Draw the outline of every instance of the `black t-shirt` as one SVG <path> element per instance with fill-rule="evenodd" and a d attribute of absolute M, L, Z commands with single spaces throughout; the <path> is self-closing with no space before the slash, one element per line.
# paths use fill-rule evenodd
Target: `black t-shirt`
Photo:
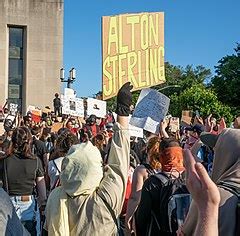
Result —
<path fill-rule="evenodd" d="M 44 165 L 44 159 L 43 161 L 44 157 L 43 159 L 44 156 L 47 152 L 47 148 L 44 142 L 35 138 L 33 141 L 33 147 L 34 151 L 33 149 L 34 154 L 38 156 L 42 162 L 43 167 Z"/>
<path fill-rule="evenodd" d="M 54 98 L 53 101 L 54 107 L 59 108 L 57 107 L 61 107 L 61 99 L 59 98 Z"/>
<path fill-rule="evenodd" d="M 12 155 L 4 159 L 6 167 L 7 176 L 8 188 L 9 195 L 11 196 L 32 195 L 34 190 L 35 183 L 36 177 L 42 177 L 44 176 L 44 172 L 41 161 L 37 156 L 36 159 L 29 159 L 21 158 L 20 156 L 16 155 Z M 5 182 L 4 179 L 3 182 Z"/>

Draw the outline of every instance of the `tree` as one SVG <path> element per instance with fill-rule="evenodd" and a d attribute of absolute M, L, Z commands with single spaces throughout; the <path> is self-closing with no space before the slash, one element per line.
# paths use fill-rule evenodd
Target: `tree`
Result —
<path fill-rule="evenodd" d="M 193 66 L 189 65 L 184 68 L 183 67 L 171 65 L 168 61 L 165 64 L 165 70 L 166 82 L 162 84 L 152 87 L 154 89 L 158 90 L 163 88 L 167 86 L 170 86 L 162 91 L 165 95 L 169 97 L 173 94 L 175 94 L 179 95 L 188 88 L 194 85 L 203 85 L 205 81 L 209 79 L 211 74 L 210 70 L 202 66 L 197 66 L 194 68 Z M 115 110 L 116 106 L 116 97 L 114 97 L 107 100 L 107 108 L 110 110 Z M 137 91 L 133 92 L 133 104 L 135 105 L 137 101 L 140 91 Z M 171 85 L 178 85 L 178 87 L 171 87 Z"/>
<path fill-rule="evenodd" d="M 235 113 L 239 112 L 240 106 L 240 44 L 238 43 L 236 48 L 234 49 L 235 53 L 230 56 L 228 55 L 219 60 L 218 65 L 214 68 L 216 68 L 216 73 L 217 75 L 213 78 L 211 82 L 212 88 L 216 93 L 220 101 L 228 105 L 232 108 L 233 113 Z"/>
<path fill-rule="evenodd" d="M 165 66 L 165 72 L 166 82 L 163 84 L 154 87 L 154 89 L 159 89 L 163 88 L 167 86 L 176 85 L 180 86 L 178 87 L 171 87 L 164 89 L 163 93 L 167 96 L 169 96 L 174 93 L 180 94 L 182 92 L 196 84 L 203 84 L 209 80 L 211 75 L 211 71 L 200 65 L 201 66 L 197 66 L 194 68 L 193 66 L 189 65 L 184 68 L 182 67 L 172 65 L 166 61 Z"/>
<path fill-rule="evenodd" d="M 216 94 L 210 89 L 207 89 L 204 85 L 198 84 L 196 84 L 191 87 L 187 89 L 179 95 L 176 94 L 176 93 L 170 96 L 171 101 L 169 111 L 169 113 L 173 115 L 174 116 L 181 117 L 181 114 L 182 110 L 186 110 L 199 111 L 200 115 L 204 118 L 211 114 L 216 118 L 219 119 L 222 117 L 224 117 L 228 123 L 232 122 L 233 117 L 232 116 L 230 107 L 221 103 L 218 99 Z"/>

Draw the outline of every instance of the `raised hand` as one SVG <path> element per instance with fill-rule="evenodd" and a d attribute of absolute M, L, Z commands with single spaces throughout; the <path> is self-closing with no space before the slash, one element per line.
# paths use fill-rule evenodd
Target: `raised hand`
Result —
<path fill-rule="evenodd" d="M 184 163 L 186 170 L 187 182 L 186 180 L 187 187 L 191 194 L 193 199 L 195 202 L 200 212 L 205 212 L 216 207 L 218 208 L 218 207 L 220 200 L 220 194 L 218 189 L 216 185 L 210 178 L 207 172 L 203 166 L 202 164 L 196 162 L 190 150 L 184 150 Z"/>
<path fill-rule="evenodd" d="M 131 82 L 127 82 L 121 87 L 117 95 L 117 104 L 116 113 L 120 116 L 128 116 L 130 113 L 130 107 L 132 103 L 132 94 L 130 90 L 134 87 L 129 83 Z"/>

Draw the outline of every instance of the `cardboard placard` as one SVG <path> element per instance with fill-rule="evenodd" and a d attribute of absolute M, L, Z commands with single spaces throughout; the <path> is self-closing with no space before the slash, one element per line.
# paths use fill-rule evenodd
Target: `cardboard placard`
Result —
<path fill-rule="evenodd" d="M 37 123 L 41 121 L 42 111 L 34 106 L 33 105 L 29 105 L 27 109 L 27 112 L 30 112 L 31 114 L 32 121 L 37 122 Z"/>
<path fill-rule="evenodd" d="M 96 117 L 104 118 L 106 115 L 106 102 L 101 100 L 90 98 L 88 98 L 87 101 L 87 115 L 89 116 L 93 114 L 97 116 Z"/>
<path fill-rule="evenodd" d="M 16 115 L 18 111 L 18 104 L 12 103 L 9 104 L 9 109 L 10 115 L 15 116 L 16 116 Z"/>
<path fill-rule="evenodd" d="M 133 114 L 131 119 L 130 120 L 130 124 L 148 131 L 152 133 L 158 134 L 159 133 L 159 129 L 160 121 L 163 120 L 167 113 L 169 108 L 170 100 L 168 97 L 161 93 L 155 90 L 151 89 L 143 89 L 141 92 Z"/>
<path fill-rule="evenodd" d="M 32 121 L 37 122 L 37 123 L 41 121 L 42 111 L 38 109 L 35 109 L 31 111 L 31 113 Z"/>
<path fill-rule="evenodd" d="M 64 91 L 64 97 L 67 98 L 76 98 L 76 95 L 74 90 L 70 88 L 65 88 Z"/>
<path fill-rule="evenodd" d="M 157 12 L 153 13 L 127 14 L 113 16 L 106 16 L 102 17 L 102 69 L 103 73 L 102 80 L 103 101 L 117 95 L 118 90 L 125 82 L 130 81 L 133 86 L 133 91 L 138 90 L 160 84 L 165 82 L 164 55 L 164 12 Z"/>
<path fill-rule="evenodd" d="M 42 109 L 42 113 L 43 113 L 47 114 L 52 112 L 52 110 L 48 108 L 46 108 L 46 107 Z"/>
<path fill-rule="evenodd" d="M 84 108 L 83 99 L 79 98 L 71 98 L 63 96 L 62 96 L 61 100 L 62 104 L 62 114 L 65 114 L 75 116 L 84 117 Z"/>
<path fill-rule="evenodd" d="M 55 123 L 53 123 L 51 127 L 51 132 L 57 133 L 59 129 L 63 127 L 63 123 L 57 122 Z"/>
<path fill-rule="evenodd" d="M 130 120 L 132 116 L 130 114 L 129 119 L 129 135 L 133 137 L 136 137 L 143 138 L 143 129 L 141 128 L 139 128 L 130 124 Z"/>

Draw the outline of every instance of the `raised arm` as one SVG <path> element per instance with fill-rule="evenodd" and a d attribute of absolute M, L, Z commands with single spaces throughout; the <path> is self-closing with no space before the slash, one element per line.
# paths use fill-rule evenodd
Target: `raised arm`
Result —
<path fill-rule="evenodd" d="M 196 162 L 193 156 L 189 150 L 185 150 L 184 157 L 184 161 L 186 169 L 187 179 L 187 187 L 190 192 L 194 202 L 191 204 L 196 206 L 197 214 L 198 214 L 197 221 L 197 225 L 190 225 L 188 221 L 183 225 L 182 230 L 186 235 L 190 235 L 187 232 L 195 230 L 194 235 L 211 236 L 218 236 L 218 213 L 220 198 L 220 194 L 218 189 L 214 182 L 210 178 L 206 170 L 201 164 Z M 188 219 L 194 217 L 191 213 L 191 208 L 188 214 Z"/>
<path fill-rule="evenodd" d="M 104 177 L 101 183 L 99 188 L 98 193 L 104 200 L 108 202 L 117 215 L 121 212 L 121 210 L 125 194 L 128 175 L 130 148 L 130 140 L 128 128 L 128 117 L 130 113 L 130 107 L 132 100 L 132 95 L 130 91 L 132 87 L 129 83 L 125 83 L 119 91 L 117 97 L 117 107 L 116 111 L 117 115 L 117 122 L 114 127 L 114 134 L 112 140 L 108 161 L 104 175 Z"/>

